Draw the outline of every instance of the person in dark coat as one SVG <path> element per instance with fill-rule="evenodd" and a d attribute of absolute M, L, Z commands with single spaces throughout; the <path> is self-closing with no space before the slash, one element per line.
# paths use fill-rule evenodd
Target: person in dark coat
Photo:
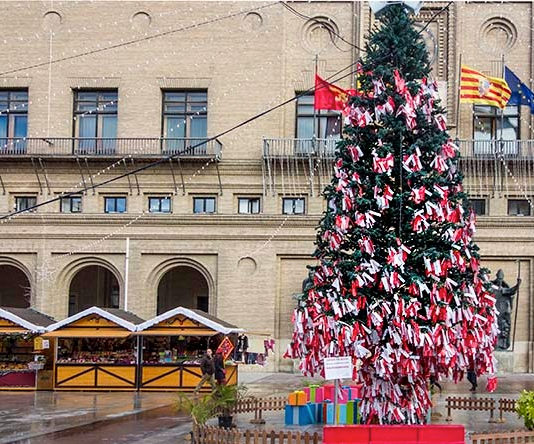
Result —
<path fill-rule="evenodd" d="M 224 360 L 222 354 L 223 353 L 216 353 L 214 360 L 215 372 L 215 379 L 218 385 L 224 385 L 225 383 L 225 371 Z"/>
<path fill-rule="evenodd" d="M 467 372 L 467 379 L 471 384 L 470 392 L 475 393 L 477 388 L 477 384 L 476 363 L 476 359 L 474 359 L 470 364 L 468 369 Z"/>
<path fill-rule="evenodd" d="M 215 372 L 215 365 L 212 350 L 208 349 L 205 354 L 201 361 L 200 368 L 202 373 L 202 377 L 195 389 L 194 392 L 196 395 L 205 382 L 209 382 L 213 391 L 215 388 L 215 380 L 214 376 Z"/>

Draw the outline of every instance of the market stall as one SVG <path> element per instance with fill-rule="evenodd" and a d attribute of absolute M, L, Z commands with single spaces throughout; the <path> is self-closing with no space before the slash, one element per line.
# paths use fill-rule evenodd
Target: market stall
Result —
<path fill-rule="evenodd" d="M 91 307 L 66 319 L 51 325 L 44 337 L 56 339 L 55 388 L 59 390 L 135 390 L 137 386 L 137 339 L 134 335 L 136 325 L 142 323 L 142 319 L 131 313 L 118 309 Z"/>
<path fill-rule="evenodd" d="M 219 349 L 227 359 L 230 356 L 237 336 L 242 330 L 202 311 L 178 307 L 143 323 L 138 326 L 138 335 L 143 352 L 140 356 L 139 375 L 139 386 L 141 390 L 164 390 L 193 391 L 202 376 L 200 368 L 200 359 L 209 347 L 215 352 Z M 237 366 L 231 361 L 225 360 L 226 384 L 237 384 Z M 203 390 L 208 390 L 210 386 L 205 386 Z"/>
<path fill-rule="evenodd" d="M 46 381 L 51 379 L 53 364 L 53 354 L 49 341 L 43 341 L 39 335 L 44 332 L 46 327 L 54 323 L 53 319 L 30 308 L 23 308 L 1 307 L 0 312 L 0 390 L 50 388 L 51 383 L 47 385 Z"/>

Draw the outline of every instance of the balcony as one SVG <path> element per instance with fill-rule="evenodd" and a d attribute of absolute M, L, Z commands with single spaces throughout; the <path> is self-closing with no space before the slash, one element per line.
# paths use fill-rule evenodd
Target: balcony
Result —
<path fill-rule="evenodd" d="M 160 158 L 174 155 L 181 159 L 193 159 L 220 158 L 222 145 L 217 139 L 211 140 L 198 138 L 33 138 L 6 138 L 0 139 L 0 158 L 70 158 L 74 157 L 95 158 L 121 158 L 125 157 L 142 158 Z"/>
<path fill-rule="evenodd" d="M 519 159 L 523 160 L 530 159 L 534 159 L 534 140 L 504 140 L 492 139 L 490 140 L 459 140 L 458 143 L 462 158 L 493 159 L 503 157 L 506 159 Z"/>
<path fill-rule="evenodd" d="M 276 139 L 263 139 L 263 155 L 264 159 L 288 158 L 308 158 L 335 159 L 335 148 L 339 139 L 317 139 L 278 138 Z"/>

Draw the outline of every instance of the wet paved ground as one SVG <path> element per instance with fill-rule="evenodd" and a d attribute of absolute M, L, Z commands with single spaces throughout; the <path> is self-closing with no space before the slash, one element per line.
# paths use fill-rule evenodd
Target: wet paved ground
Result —
<path fill-rule="evenodd" d="M 38 442 L 30 438 L 39 437 L 39 443 L 43 442 L 43 435 L 83 426 L 103 424 L 107 421 L 115 421 L 157 408 L 170 405 L 174 402 L 176 395 L 168 393 L 95 392 L 91 393 L 77 392 L 21 392 L 0 392 L 0 443 L 23 442 Z"/>
<path fill-rule="evenodd" d="M 111 443 L 156 444 L 185 442 L 190 428 L 188 417 L 176 413 L 172 406 L 176 398 L 174 393 L 149 393 L 107 392 L 91 393 L 69 392 L 0 392 L 0 443 L 58 444 Z M 249 386 L 249 394 L 266 396 L 285 395 L 291 390 L 304 386 L 312 380 L 298 375 L 279 374 L 242 373 L 239 380 Z M 453 412 L 453 422 L 465 424 L 467 431 L 484 431 L 517 429 L 522 427 L 522 423 L 514 413 L 505 414 L 506 424 L 488 424 L 488 412 L 458 412 Z M 479 391 L 474 397 L 503 397 L 516 398 L 523 389 L 534 390 L 534 375 L 504 375 L 499 378 L 499 386 L 496 392 L 490 395 L 485 390 L 485 380 L 479 381 Z M 438 423 L 445 423 L 445 398 L 450 395 L 459 396 L 470 396 L 468 383 L 452 384 L 443 384 L 443 393 L 439 399 L 437 411 L 442 415 L 434 420 Z M 263 415 L 267 421 L 266 426 L 252 426 L 249 415 L 241 415 L 236 419 L 239 428 L 260 427 L 268 430 L 286 428 L 283 423 L 283 412 L 267 412 Z M 308 430 L 321 430 L 311 426 Z"/>

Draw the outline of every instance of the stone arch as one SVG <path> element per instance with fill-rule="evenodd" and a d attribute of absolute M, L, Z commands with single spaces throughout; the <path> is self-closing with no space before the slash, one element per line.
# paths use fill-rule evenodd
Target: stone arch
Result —
<path fill-rule="evenodd" d="M 61 273 L 58 280 L 62 290 L 62 294 L 66 294 L 67 310 L 68 314 L 71 315 L 93 305 L 98 305 L 110 308 L 117 308 L 121 306 L 123 299 L 124 284 L 122 276 L 119 270 L 110 262 L 104 259 L 97 257 L 85 257 L 73 261 L 67 265 Z M 88 279 L 88 284 L 82 286 L 79 281 L 85 278 Z M 91 291 L 95 292 L 93 296 L 89 294 Z"/>
<path fill-rule="evenodd" d="M 205 266 L 197 261 L 187 258 L 173 258 L 165 261 L 156 266 L 149 275 L 148 282 L 153 291 L 154 297 L 153 299 L 156 312 L 165 311 L 161 305 L 169 306 L 169 304 L 163 304 L 159 302 L 160 298 L 160 287 L 166 276 L 174 270 L 179 268 L 190 269 L 193 277 L 197 273 L 205 282 L 207 289 L 207 298 L 208 310 L 211 314 L 216 312 L 215 289 L 215 283 L 211 274 Z M 193 304 L 189 304 L 190 306 L 185 308 L 200 308 Z M 168 307 L 169 309 L 174 307 Z"/>
<path fill-rule="evenodd" d="M 32 305 L 34 294 L 34 283 L 32 275 L 28 268 L 21 262 L 13 258 L 7 257 L 0 257 L 0 306 L 7 306 L 21 308 L 28 308 Z"/>

